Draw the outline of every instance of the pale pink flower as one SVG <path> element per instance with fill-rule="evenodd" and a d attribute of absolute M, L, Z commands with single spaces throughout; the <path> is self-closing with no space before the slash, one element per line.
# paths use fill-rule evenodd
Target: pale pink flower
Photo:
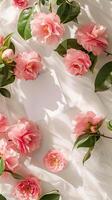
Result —
<path fill-rule="evenodd" d="M 39 200 L 39 198 L 42 192 L 41 187 L 40 180 L 37 178 L 33 176 L 30 176 L 28 177 L 24 180 L 23 180 L 18 183 L 17 184 L 14 190 L 14 194 L 16 199 L 19 200 Z"/>
<path fill-rule="evenodd" d="M 19 153 L 24 154 L 30 153 L 39 148 L 40 146 L 41 136 L 39 127 L 34 123 L 28 120 L 24 119 L 20 119 L 19 121 L 18 119 L 18 122 L 10 127 L 9 126 L 8 135 L 9 139 L 10 139 L 19 152 Z"/>
<path fill-rule="evenodd" d="M 76 33 L 76 38 L 79 44 L 83 46 L 87 51 L 92 52 L 93 52 L 94 55 L 99 55 L 103 53 L 106 49 L 108 45 L 107 36 L 107 32 L 105 27 L 101 25 L 97 25 L 93 23 L 89 24 L 86 24 L 78 28 L 77 32 Z"/>
<path fill-rule="evenodd" d="M 15 59 L 16 65 L 15 69 L 14 70 L 14 74 L 15 74 L 17 78 L 22 79 L 28 80 L 32 80 L 36 79 L 42 69 L 42 63 L 41 56 L 37 53 L 33 51 L 31 52 L 24 52 L 17 55 Z"/>
<path fill-rule="evenodd" d="M 8 49 L 4 50 L 2 54 L 2 58 L 5 62 L 9 63 L 13 62 L 14 58 L 14 53 L 12 49 Z"/>
<path fill-rule="evenodd" d="M 47 44 L 55 44 L 59 42 L 62 37 L 64 33 L 64 26 L 60 23 L 60 19 L 59 16 L 54 13 L 44 14 L 46 13 L 39 13 L 34 16 L 34 18 L 31 23 L 32 36 L 34 36 L 39 42 Z"/>
<path fill-rule="evenodd" d="M 12 0 L 14 5 L 19 8 L 22 9 L 26 8 L 28 6 L 29 0 Z"/>
<path fill-rule="evenodd" d="M 0 35 L 0 48 L 2 46 L 4 41 L 4 37 Z"/>
<path fill-rule="evenodd" d="M 68 48 L 67 53 L 64 58 L 64 62 L 66 66 L 68 71 L 73 75 L 83 75 L 88 72 L 89 69 L 92 63 L 91 62 L 89 55 L 84 52 L 80 50 L 72 49 L 73 48 L 69 49 Z"/>
<path fill-rule="evenodd" d="M 16 170 L 19 165 L 19 154 L 11 148 L 10 143 L 7 143 L 6 140 L 2 139 L 0 141 L 0 157 L 4 160 L 5 166 L 5 170 L 9 170 L 13 171 Z"/>
<path fill-rule="evenodd" d="M 98 116 L 93 112 L 92 111 L 88 111 L 88 112 L 84 114 L 82 113 L 77 116 L 75 120 L 76 122 L 76 124 L 74 128 L 74 133 L 78 136 L 79 136 L 83 134 L 90 133 L 96 133 L 97 131 L 100 127 L 102 125 L 103 119 L 102 117 Z"/>
<path fill-rule="evenodd" d="M 56 149 L 52 150 L 48 151 L 48 152 L 45 156 L 43 162 L 44 160 L 44 164 L 46 168 L 50 171 L 54 173 L 57 173 L 61 171 L 65 168 L 67 164 L 67 160 L 65 159 L 63 154 L 58 150 L 54 150 Z"/>
<path fill-rule="evenodd" d="M 0 133 L 2 133 L 6 131 L 8 127 L 8 121 L 7 117 L 0 113 Z"/>

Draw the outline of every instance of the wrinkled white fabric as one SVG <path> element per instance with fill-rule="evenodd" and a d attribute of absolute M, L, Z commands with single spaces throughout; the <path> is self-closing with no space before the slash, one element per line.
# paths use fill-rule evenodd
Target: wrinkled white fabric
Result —
<path fill-rule="evenodd" d="M 53 189 L 59 189 L 64 200 L 112 200 L 112 191 L 111 187 L 112 183 L 112 157 L 111 159 L 112 151 L 112 141 L 105 139 L 101 139 L 97 144 L 93 152 L 91 159 L 83 166 L 81 161 L 84 154 L 85 150 L 76 150 L 72 151 L 74 140 L 72 133 L 72 122 L 77 113 L 81 111 L 85 112 L 90 110 L 104 116 L 108 119 L 111 119 L 112 115 L 112 90 L 100 93 L 94 93 L 94 80 L 97 72 L 104 63 L 112 59 L 112 57 L 106 57 L 105 55 L 100 58 L 95 70 L 95 74 L 89 73 L 82 78 L 70 76 L 65 70 L 62 58 L 58 56 L 56 52 L 52 53 L 52 49 L 46 47 L 42 47 L 32 40 L 27 41 L 27 42 L 21 39 L 17 32 L 16 27 L 19 11 L 11 5 L 11 0 L 3 0 L 0 6 L 0 33 L 6 35 L 14 31 L 13 40 L 18 52 L 29 50 L 37 50 L 44 58 L 44 64 L 45 68 L 37 80 L 33 81 L 16 81 L 11 87 L 12 96 L 11 100 L 0 97 L 0 111 L 6 114 L 12 123 L 14 121 L 19 117 L 25 116 L 39 124 L 42 131 L 43 137 L 42 147 L 30 157 L 26 158 L 24 162 L 24 169 L 25 173 L 32 174 L 39 177 L 42 180 L 43 192 L 47 192 Z M 82 9 L 82 13 L 79 18 L 79 23 L 89 22 L 90 20 L 105 25 L 108 29 L 110 44 L 110 51 L 112 39 L 111 36 L 112 31 L 112 27 L 111 23 L 112 19 L 112 2 L 105 0 L 80 0 Z M 65 154 L 69 162 L 67 168 L 58 174 L 53 174 L 47 171 L 46 170 L 43 165 L 42 159 L 46 152 L 52 148 L 58 148 Z M 8 200 L 16 200 L 13 196 L 13 188 L 16 181 L 9 176 L 0 178 L 0 192 L 5 195 Z M 66 29 L 65 38 L 72 37 L 76 28 L 74 24 L 70 23 L 69 25 L 65 25 Z M 106 134 L 110 134 L 105 125 L 105 127 L 101 130 Z"/>

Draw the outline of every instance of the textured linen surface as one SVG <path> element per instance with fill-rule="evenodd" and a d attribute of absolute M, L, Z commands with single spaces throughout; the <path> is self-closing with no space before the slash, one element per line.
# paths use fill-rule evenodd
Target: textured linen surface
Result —
<path fill-rule="evenodd" d="M 59 189 L 62 195 L 64 200 L 112 200 L 112 156 L 112 141 L 105 139 L 101 139 L 97 144 L 90 160 L 83 166 L 81 161 L 84 153 L 84 150 L 77 151 L 77 150 L 72 151 L 74 138 L 72 134 L 72 122 L 77 113 L 81 111 L 84 112 L 91 110 L 101 115 L 106 116 L 107 119 L 111 119 L 112 115 L 112 91 L 110 90 L 99 94 L 94 92 L 94 82 L 95 76 L 102 64 L 112 59 L 110 57 L 106 57 L 105 55 L 100 58 L 96 68 L 95 74 L 89 73 L 85 76 L 81 78 L 71 76 L 65 71 L 65 67 L 62 60 L 52 49 L 45 46 L 43 47 L 39 46 L 36 42 L 30 40 L 26 42 L 20 38 L 17 32 L 16 27 L 19 11 L 11 5 L 11 0 L 3 0 L 0 6 L 0 33 L 6 35 L 14 31 L 13 40 L 18 52 L 24 51 L 37 50 L 44 58 L 44 64 L 45 68 L 37 80 L 33 81 L 16 81 L 11 87 L 12 96 L 11 100 L 0 97 L 0 111 L 6 114 L 12 123 L 19 117 L 25 116 L 39 124 L 43 135 L 43 141 L 40 150 L 34 153 L 32 157 L 29 157 L 23 160 L 24 164 L 23 172 L 37 176 L 42 180 L 43 192 L 47 192 L 53 189 Z M 105 0 L 80 0 L 82 9 L 82 13 L 79 18 L 79 23 L 89 22 L 90 20 L 105 25 L 108 29 L 110 44 L 110 50 L 111 52 L 112 41 L 111 37 L 112 29 L 111 20 L 112 22 L 112 2 Z M 42 159 L 46 152 L 52 148 L 57 148 L 63 151 L 69 162 L 67 168 L 58 174 L 51 173 L 46 170 L 43 165 Z M 8 200 L 14 200 L 13 193 L 13 187 L 16 182 L 10 176 L 0 178 L 0 192 L 5 195 Z M 73 23 L 69 23 L 69 25 L 65 25 L 66 31 L 65 38 L 72 36 L 72 38 L 76 28 Z M 111 134 L 104 126 L 102 130 L 105 134 Z"/>

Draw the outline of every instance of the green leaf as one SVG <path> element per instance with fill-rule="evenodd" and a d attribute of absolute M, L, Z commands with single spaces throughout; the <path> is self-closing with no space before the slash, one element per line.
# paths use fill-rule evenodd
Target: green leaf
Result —
<path fill-rule="evenodd" d="M 95 84 L 95 90 L 96 92 L 100 91 L 104 91 L 108 89 L 112 86 L 112 62 L 109 62 L 107 63 L 101 68 L 96 77 Z"/>
<path fill-rule="evenodd" d="M 93 72 L 97 62 L 97 56 L 95 56 L 91 51 L 89 54 L 91 62 L 92 62 L 92 64 L 90 68 L 91 71 Z"/>
<path fill-rule="evenodd" d="M 3 46 L 9 48 L 11 44 L 11 38 L 13 34 L 14 33 L 11 33 L 5 37 L 4 41 Z"/>
<path fill-rule="evenodd" d="M 83 164 L 91 157 L 91 153 L 93 149 L 94 148 L 89 148 L 85 155 L 83 159 Z"/>
<path fill-rule="evenodd" d="M 1 94 L 5 97 L 10 98 L 11 96 L 10 92 L 5 88 L 0 88 L 0 94 Z"/>
<path fill-rule="evenodd" d="M 0 195 L 0 200 L 7 200 L 1 193 Z"/>
<path fill-rule="evenodd" d="M 57 2 L 57 5 L 59 5 L 65 2 L 65 0 L 57 0 L 56 4 Z"/>
<path fill-rule="evenodd" d="M 17 27 L 18 31 L 18 32 L 23 39 L 27 40 L 31 38 L 32 37 L 31 32 L 30 23 L 32 16 L 33 12 L 33 8 L 31 7 L 24 9 L 20 14 Z"/>
<path fill-rule="evenodd" d="M 66 23 L 74 20 L 75 19 L 76 19 L 80 12 L 80 7 L 79 3 L 75 2 L 76 1 L 68 2 L 70 1 L 66 1 L 60 5 L 57 11 L 58 16 L 60 17 L 61 23 Z"/>
<path fill-rule="evenodd" d="M 96 142 L 100 137 L 100 135 L 99 134 L 95 134 L 94 132 L 94 134 L 88 133 L 89 134 L 84 134 L 78 137 L 75 142 L 74 144 L 74 148 L 76 145 L 77 148 L 84 147 L 94 147 L 94 146 Z"/>
<path fill-rule="evenodd" d="M 108 129 L 112 131 L 112 120 L 111 120 L 107 122 L 107 125 Z"/>
<path fill-rule="evenodd" d="M 13 50 L 14 54 L 15 52 L 15 44 L 14 46 L 13 42 L 11 42 L 9 48 Z"/>
<path fill-rule="evenodd" d="M 0 160 L 0 177 L 2 175 L 5 169 L 5 164 L 3 159 L 1 157 Z"/>
<path fill-rule="evenodd" d="M 5 64 L 3 63 L 1 64 L 0 65 L 0 69 L 4 68 L 5 66 Z"/>
<path fill-rule="evenodd" d="M 15 78 L 15 74 L 14 76 L 9 70 L 7 76 L 5 75 L 7 74 L 0 74 L 0 87 L 3 87 L 10 84 L 14 82 Z M 7 71 L 6 70 L 6 72 L 7 72 Z"/>
<path fill-rule="evenodd" d="M 60 194 L 56 193 L 48 193 L 50 194 L 46 194 L 39 199 L 41 200 L 59 200 L 60 198 Z"/>
<path fill-rule="evenodd" d="M 59 45 L 56 50 L 55 48 L 55 50 L 59 55 L 64 56 L 67 52 L 68 49 L 73 48 L 79 50 L 83 50 L 83 47 L 82 46 L 78 44 L 76 39 L 67 39 L 65 40 L 61 43 Z"/>

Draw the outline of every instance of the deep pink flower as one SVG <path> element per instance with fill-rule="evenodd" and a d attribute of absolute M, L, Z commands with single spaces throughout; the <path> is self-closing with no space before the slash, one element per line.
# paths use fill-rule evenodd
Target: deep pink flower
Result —
<path fill-rule="evenodd" d="M 39 200 L 39 198 L 41 194 L 41 187 L 39 179 L 35 177 L 31 176 L 29 176 L 29 177 L 24 180 L 23 180 L 18 183 L 17 184 L 14 191 L 15 198 L 18 200 Z"/>
<path fill-rule="evenodd" d="M 76 122 L 75 128 L 74 129 L 74 133 L 78 136 L 79 136 L 86 133 L 96 133 L 98 129 L 99 129 L 102 124 L 103 120 L 103 118 L 98 116 L 93 112 L 91 111 L 86 112 L 88 113 L 82 114 L 82 113 L 77 116 L 75 120 Z"/>
<path fill-rule="evenodd" d="M 17 78 L 22 79 L 28 80 L 32 80 L 36 79 L 42 69 L 42 65 L 41 58 L 39 54 L 33 51 L 34 52 L 24 52 L 17 55 L 15 59 L 16 65 L 14 72 L 14 74 L 15 74 Z"/>
<path fill-rule="evenodd" d="M 6 131 L 8 126 L 8 119 L 5 117 L 7 116 L 5 116 L 0 113 L 0 133 L 2 133 Z"/>
<path fill-rule="evenodd" d="M 4 41 L 4 37 L 0 35 L 0 48 L 2 46 Z"/>
<path fill-rule="evenodd" d="M 21 154 L 26 154 L 31 152 L 39 148 L 40 147 L 40 143 L 41 139 L 40 130 L 38 126 L 34 123 L 28 120 L 24 119 L 19 119 L 17 123 L 11 126 L 8 131 L 8 135 L 9 139 L 10 139 L 17 149 Z"/>
<path fill-rule="evenodd" d="M 5 62 L 9 63 L 13 62 L 14 58 L 14 53 L 12 49 L 8 49 L 4 50 L 2 54 L 2 58 Z"/>
<path fill-rule="evenodd" d="M 28 5 L 29 0 L 13 0 L 13 4 L 17 7 L 21 9 L 23 9 L 27 7 Z"/>
<path fill-rule="evenodd" d="M 43 162 L 44 160 L 44 164 L 46 168 L 50 171 L 54 173 L 57 173 L 61 171 L 66 167 L 67 163 L 66 158 L 65 160 L 64 156 L 60 151 L 56 150 L 50 150 L 45 156 Z"/>
<path fill-rule="evenodd" d="M 84 52 L 80 50 L 72 49 L 73 48 L 69 49 L 68 48 L 67 53 L 64 58 L 64 62 L 67 68 L 67 69 L 71 74 L 76 75 L 83 75 L 88 72 L 89 69 L 91 65 L 92 64 L 89 56 Z"/>
<path fill-rule="evenodd" d="M 99 55 L 103 53 L 106 49 L 108 45 L 107 36 L 106 28 L 105 27 L 101 25 L 97 25 L 93 23 L 89 24 L 87 24 L 80 27 L 78 29 L 76 33 L 76 38 L 79 44 L 83 46 L 87 51 L 92 52 L 93 52 L 94 55 Z"/>
<path fill-rule="evenodd" d="M 5 169 L 8 170 L 14 171 L 19 165 L 19 154 L 11 148 L 10 144 L 7 143 L 6 140 L 2 139 L 1 141 L 0 139 L 0 157 L 4 160 L 5 164 Z"/>
<path fill-rule="evenodd" d="M 33 21 L 32 19 L 31 26 L 32 34 L 36 39 L 42 43 L 49 44 L 55 44 L 59 42 L 62 37 L 64 33 L 64 28 L 62 24 L 61 25 L 59 16 L 54 13 L 44 14 L 46 13 L 40 13 L 35 15 Z"/>

